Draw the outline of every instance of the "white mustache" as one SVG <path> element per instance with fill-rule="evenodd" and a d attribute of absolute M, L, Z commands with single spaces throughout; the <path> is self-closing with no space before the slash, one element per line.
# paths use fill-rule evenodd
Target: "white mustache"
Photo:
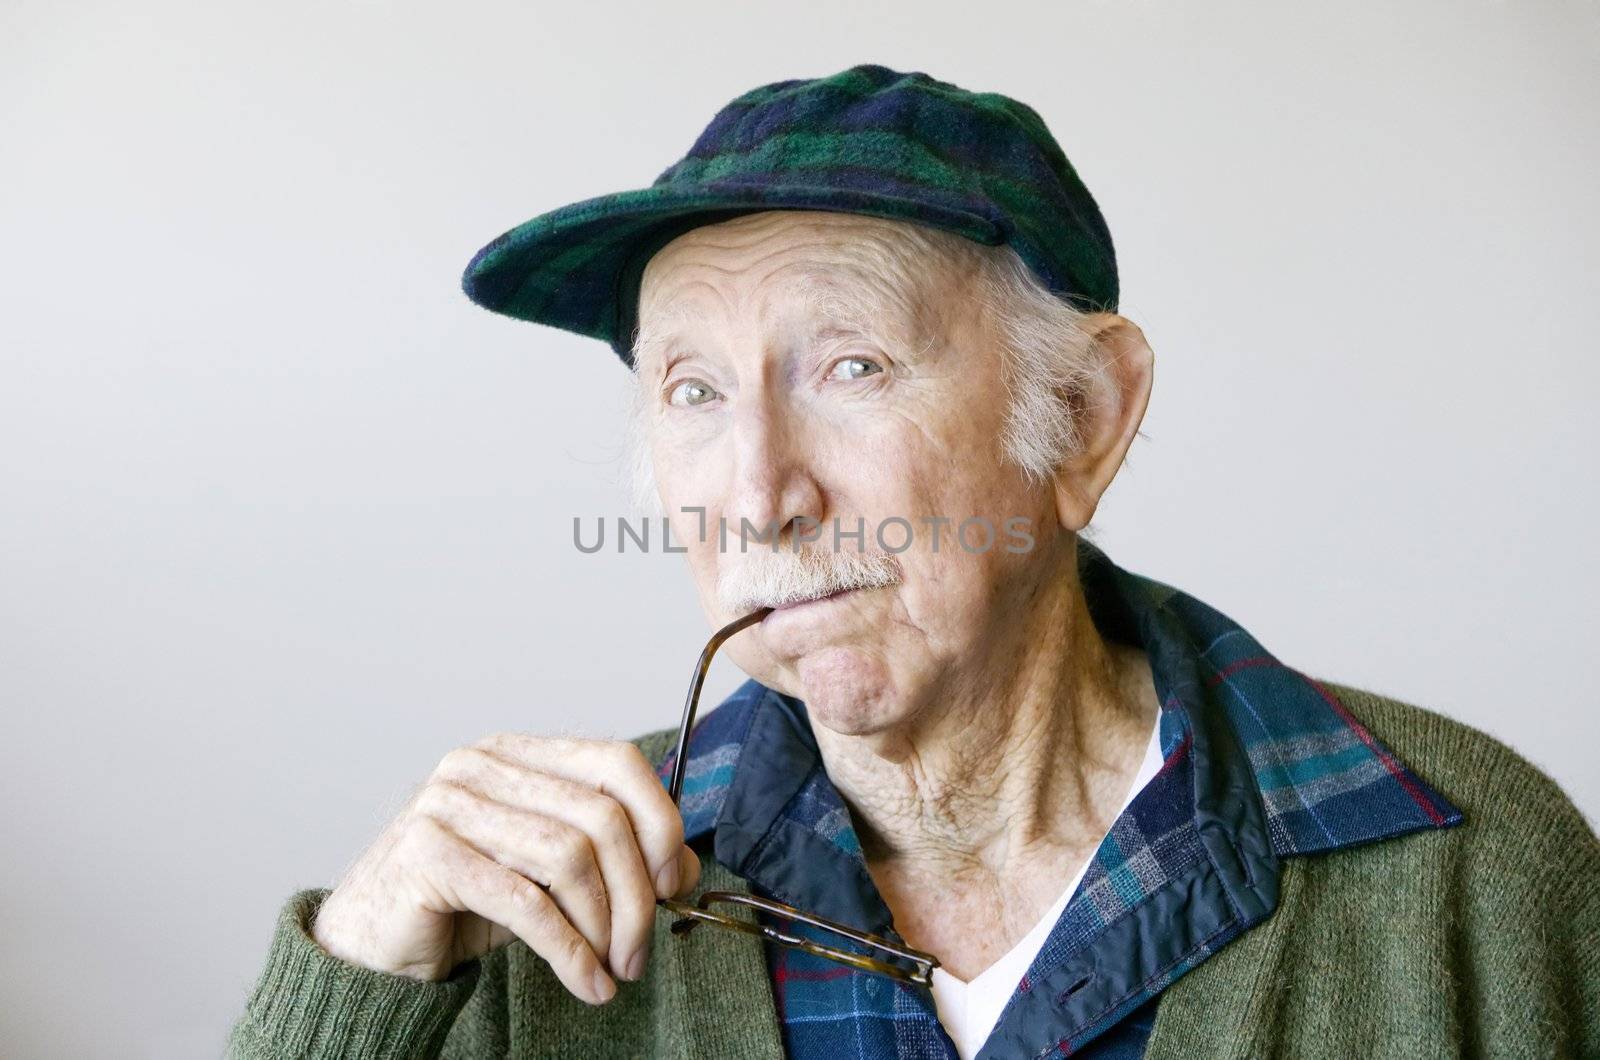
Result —
<path fill-rule="evenodd" d="M 718 596 L 725 613 L 745 614 L 763 607 L 779 607 L 851 590 L 883 588 L 901 584 L 903 576 L 899 562 L 891 554 L 844 552 L 805 548 L 801 549 L 755 549 L 741 556 L 740 565 L 720 572 L 718 580 Z"/>

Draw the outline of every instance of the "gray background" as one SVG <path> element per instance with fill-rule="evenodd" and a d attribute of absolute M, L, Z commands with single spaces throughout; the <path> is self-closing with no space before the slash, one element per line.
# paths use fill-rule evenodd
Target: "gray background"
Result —
<path fill-rule="evenodd" d="M 1041 111 L 1105 209 L 1121 254 L 1126 305 L 1157 349 L 1157 383 L 1141 438 L 1100 512 L 1101 543 L 1120 564 L 1188 590 L 1242 622 L 1291 666 L 1436 708 L 1506 739 L 1559 780 L 1593 819 L 1600 807 L 1593 689 L 1596 357 L 1600 142 L 1600 8 L 1591 2 L 1278 4 L 1075 3 L 714 5 L 56 3 L 7 0 L 0 12 L 0 673 L 4 944 L 0 946 L 0 1055 L 214 1057 L 259 968 L 279 903 L 296 888 L 330 883 L 448 748 L 501 728 L 624 736 L 671 724 L 704 627 L 679 557 L 576 553 L 570 519 L 623 511 L 616 463 L 622 370 L 602 344 L 482 312 L 458 293 L 458 273 L 478 246 L 524 218 L 579 198 L 646 184 L 682 154 L 719 105 L 754 85 L 873 61 L 1015 96 Z"/>

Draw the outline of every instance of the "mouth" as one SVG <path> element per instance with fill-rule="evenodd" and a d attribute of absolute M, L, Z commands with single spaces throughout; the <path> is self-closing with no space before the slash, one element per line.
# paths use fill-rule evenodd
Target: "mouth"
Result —
<path fill-rule="evenodd" d="M 771 605 L 769 614 L 762 619 L 762 624 L 781 624 L 792 616 L 824 611 L 844 598 L 863 591 L 859 589 L 840 589 L 825 595 L 791 600 L 784 603 Z"/>

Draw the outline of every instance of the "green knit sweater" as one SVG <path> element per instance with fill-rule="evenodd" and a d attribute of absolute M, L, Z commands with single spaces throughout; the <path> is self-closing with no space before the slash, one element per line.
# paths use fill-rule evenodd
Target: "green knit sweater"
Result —
<path fill-rule="evenodd" d="M 1357 689 L 1322 681 L 1379 738 L 1465 814 L 1463 825 L 1285 861 L 1277 910 L 1164 991 L 1146 1053 L 1148 1060 L 1182 1057 L 1600 1057 L 1600 840 L 1556 783 L 1513 751 L 1480 731 L 1427 710 Z M 588 1060 L 599 1057 L 780 1059 L 784 1054 L 761 943 L 740 933 L 709 930 L 671 937 L 668 913 L 658 911 L 651 961 L 641 981 L 619 981 L 612 1001 L 593 1007 L 570 995 L 543 961 L 519 940 L 459 967 L 446 982 L 427 983 L 362 968 L 326 955 L 312 939 L 308 926 L 327 890 L 296 893 L 283 909 L 261 977 L 229 1039 L 228 1057 L 543 1057 Z M 699 889 L 748 891 L 743 881 L 703 852 Z M 634 740 L 654 763 L 662 762 L 677 731 L 664 729 Z"/>

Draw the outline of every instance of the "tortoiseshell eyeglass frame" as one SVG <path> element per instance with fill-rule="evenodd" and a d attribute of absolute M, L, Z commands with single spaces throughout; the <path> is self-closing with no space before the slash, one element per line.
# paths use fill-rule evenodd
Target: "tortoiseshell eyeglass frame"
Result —
<path fill-rule="evenodd" d="M 932 955 L 768 899 L 749 894 L 725 891 L 706 891 L 691 905 L 671 898 L 657 899 L 657 904 L 679 915 L 669 928 L 675 936 L 685 935 L 700 922 L 730 928 L 859 969 L 926 986 L 931 985 L 931 972 L 940 962 Z M 704 681 L 715 652 L 733 635 L 765 618 L 772 610 L 764 608 L 724 626 L 712 636 L 698 659 L 686 698 L 669 789 L 673 805 L 680 805 L 689 738 Z M 825 945 L 756 922 L 712 912 L 709 906 L 720 902 L 747 906 L 828 931 L 912 963 L 911 969 L 866 955 Z"/>

